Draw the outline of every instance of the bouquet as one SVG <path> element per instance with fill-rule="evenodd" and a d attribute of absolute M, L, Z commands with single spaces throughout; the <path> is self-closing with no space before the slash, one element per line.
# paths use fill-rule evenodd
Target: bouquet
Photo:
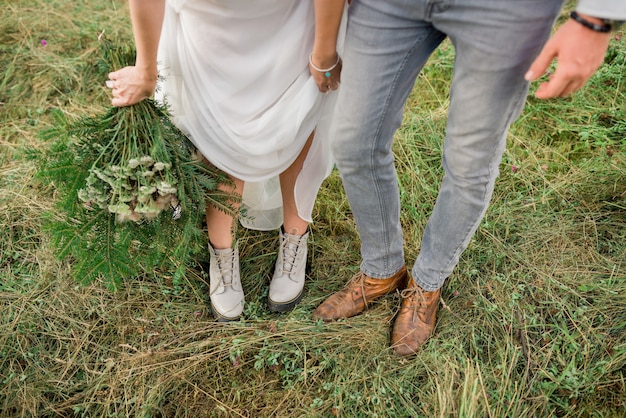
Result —
<path fill-rule="evenodd" d="M 179 182 L 185 182 L 189 176 L 195 177 L 203 167 L 193 167 L 193 149 L 181 132 L 171 125 L 167 114 L 152 101 L 147 100 L 126 108 L 113 108 L 104 117 L 93 120 L 84 120 L 78 125 L 79 145 L 89 154 L 96 156 L 88 170 L 85 186 L 78 190 L 78 198 L 90 208 L 106 210 L 115 215 L 118 222 L 131 221 L 152 220 L 161 214 L 165 209 L 170 208 L 175 211 L 174 217 L 179 219 L 181 208 L 178 197 L 178 193 L 185 193 L 185 185 L 179 188 Z M 184 170 L 187 164 L 191 170 Z"/>
<path fill-rule="evenodd" d="M 42 136 L 51 141 L 50 149 L 37 155 L 39 166 L 38 176 L 54 186 L 61 198 L 47 218 L 46 224 L 59 257 L 71 259 L 74 276 L 84 282 L 90 282 L 99 277 L 115 288 L 122 280 L 145 273 L 158 272 L 162 274 L 172 272 L 175 280 L 180 280 L 195 253 L 206 249 L 206 235 L 202 231 L 204 212 L 207 202 L 229 213 L 234 213 L 233 205 L 240 197 L 223 192 L 219 186 L 230 182 L 229 178 L 217 169 L 205 163 L 185 134 L 173 124 L 166 107 L 151 100 L 144 100 L 134 105 L 125 107 L 110 107 L 100 115 L 83 117 L 73 122 L 58 110 L 55 125 Z M 131 47 L 115 45 L 105 39 L 101 39 L 100 75 L 134 63 L 135 54 Z"/>

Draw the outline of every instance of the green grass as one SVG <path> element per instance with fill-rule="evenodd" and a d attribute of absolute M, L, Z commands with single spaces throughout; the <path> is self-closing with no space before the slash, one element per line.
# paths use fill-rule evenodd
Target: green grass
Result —
<path fill-rule="evenodd" d="M 95 50 L 99 33 L 130 39 L 130 25 L 124 1 L 22 0 L 2 3 L 0 19 L 0 379 L 0 417 L 36 417 L 361 416 L 515 417 L 524 416 L 618 417 L 626 407 L 626 102 L 624 38 L 613 40 L 604 66 L 582 91 L 570 98 L 543 102 L 530 97 L 522 117 L 512 127 L 491 207 L 443 292 L 444 302 L 434 336 L 415 359 L 399 359 L 388 349 L 389 327 L 400 300 L 396 294 L 385 298 L 363 315 L 328 325 L 311 321 L 311 311 L 359 269 L 359 238 L 336 171 L 325 182 L 315 209 L 310 244 L 311 271 L 304 300 L 291 314 L 271 314 L 266 306 L 267 284 L 276 254 L 277 234 L 239 230 L 247 319 L 226 325 L 213 322 L 206 306 L 206 277 L 192 271 L 178 284 L 168 272 L 130 279 L 113 293 L 102 280 L 84 286 L 71 279 L 72 260 L 58 260 L 41 222 L 58 198 L 53 186 L 35 181 L 36 166 L 25 151 L 33 148 L 45 151 L 47 144 L 39 134 L 51 125 L 55 108 L 71 116 L 98 113 L 108 104 L 109 93 L 97 75 Z M 440 153 L 454 50 L 447 43 L 434 54 L 411 97 L 395 146 L 402 198 L 407 263 L 412 264 L 441 179 Z"/>

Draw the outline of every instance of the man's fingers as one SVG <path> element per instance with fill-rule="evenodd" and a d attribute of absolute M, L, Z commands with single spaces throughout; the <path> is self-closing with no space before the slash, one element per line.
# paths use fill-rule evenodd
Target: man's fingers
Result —
<path fill-rule="evenodd" d="M 554 81 L 550 81 L 541 84 L 535 93 L 535 97 L 542 99 L 547 99 L 559 97 L 565 97 L 577 90 L 583 85 L 579 82 L 557 83 L 552 82 Z"/>
<path fill-rule="evenodd" d="M 556 52 L 550 46 L 550 42 L 548 42 L 534 61 L 525 75 L 525 79 L 528 81 L 532 81 L 537 79 L 541 77 L 546 71 L 553 60 L 556 56 Z"/>

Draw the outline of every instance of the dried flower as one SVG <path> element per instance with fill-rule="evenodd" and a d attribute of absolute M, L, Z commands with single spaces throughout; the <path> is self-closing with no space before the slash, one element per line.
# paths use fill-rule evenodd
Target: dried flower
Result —
<path fill-rule="evenodd" d="M 171 168 L 171 163 L 157 162 L 153 165 L 153 170 L 156 171 L 162 171 L 162 170 Z"/>
<path fill-rule="evenodd" d="M 142 156 L 139 160 L 142 165 L 146 166 L 150 166 L 154 161 L 150 156 Z"/>

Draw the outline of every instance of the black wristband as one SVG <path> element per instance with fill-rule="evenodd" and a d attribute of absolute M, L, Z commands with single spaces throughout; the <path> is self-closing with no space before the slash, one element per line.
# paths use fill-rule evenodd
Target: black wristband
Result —
<path fill-rule="evenodd" d="M 597 24 L 589 21 L 580 16 L 576 11 L 572 11 L 570 15 L 571 18 L 585 27 L 592 30 L 596 32 L 606 33 L 611 32 L 612 26 L 608 23 Z"/>

